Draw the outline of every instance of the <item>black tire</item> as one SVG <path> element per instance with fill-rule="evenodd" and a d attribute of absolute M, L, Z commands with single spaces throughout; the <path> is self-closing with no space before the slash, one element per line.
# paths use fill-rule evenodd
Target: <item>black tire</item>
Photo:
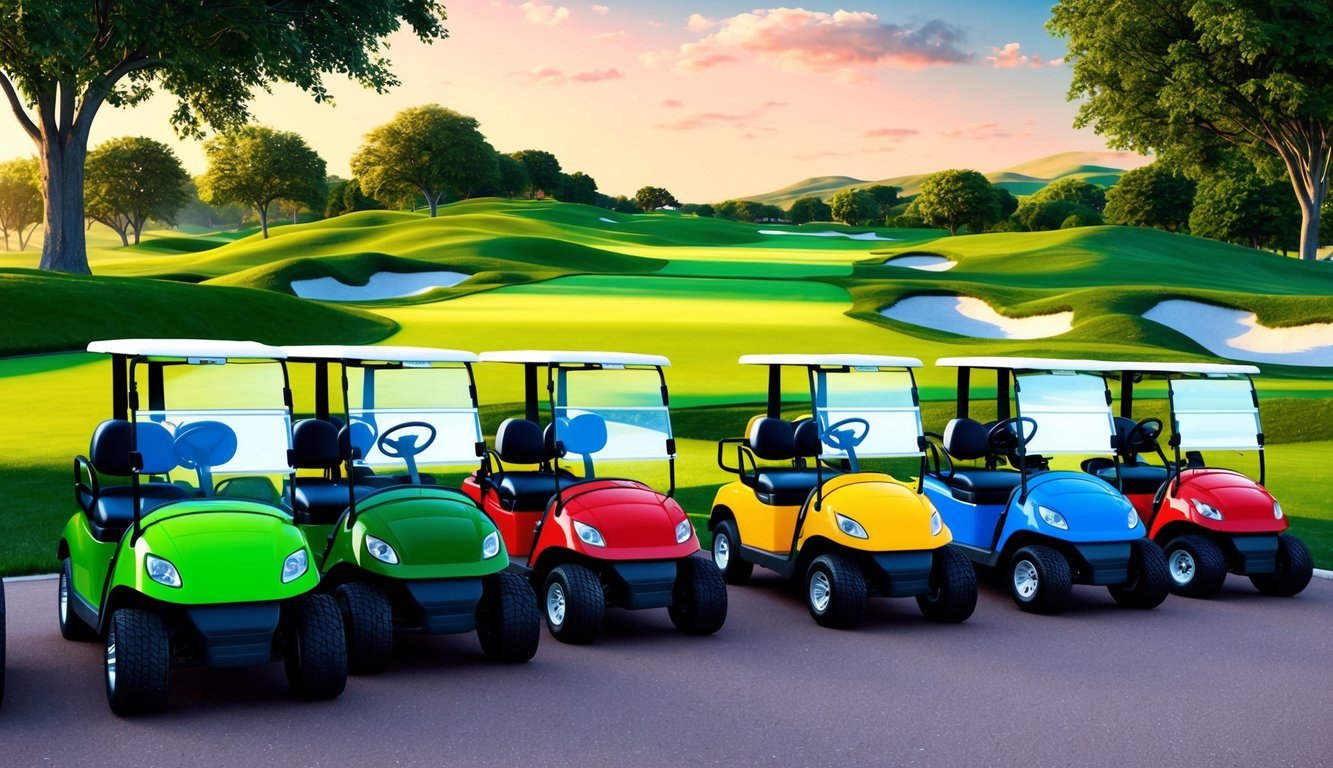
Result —
<path fill-rule="evenodd" d="M 547 577 L 543 591 L 541 604 L 550 634 L 559 641 L 572 644 L 590 644 L 600 631 L 605 611 L 605 599 L 603 587 L 597 575 L 586 567 L 576 564 L 566 564 L 554 568 Z"/>
<path fill-rule="evenodd" d="M 816 622 L 822 626 L 839 629 L 851 629 L 858 625 L 864 613 L 867 596 L 867 588 L 864 574 L 855 562 L 843 555 L 836 553 L 831 553 L 814 558 L 807 571 L 805 583 L 805 595 L 808 609 Z"/>
<path fill-rule="evenodd" d="M 1313 577 L 1313 561 L 1307 546 L 1298 538 L 1289 534 L 1281 534 L 1278 539 L 1277 568 L 1274 574 L 1257 574 L 1250 576 L 1253 585 L 1263 594 L 1275 596 L 1290 597 L 1300 593 L 1307 587 Z"/>
<path fill-rule="evenodd" d="M 724 519 L 714 530 L 711 550 L 714 564 L 720 572 L 725 583 L 739 585 L 748 583 L 752 575 L 754 564 L 742 559 L 739 547 L 740 539 L 734 522 Z"/>
<path fill-rule="evenodd" d="M 710 635 L 721 629 L 726 619 L 728 607 L 727 592 L 722 573 L 712 562 L 693 556 L 677 560 L 677 575 L 673 590 L 673 602 L 667 609 L 673 625 L 681 632 L 688 635 Z"/>
<path fill-rule="evenodd" d="M 976 574 L 969 557 L 955 544 L 949 544 L 935 550 L 930 578 L 930 592 L 916 597 L 920 611 L 929 620 L 942 623 L 959 623 L 969 618 L 974 612 L 978 597 Z"/>
<path fill-rule="evenodd" d="M 1027 612 L 1042 614 L 1058 614 L 1067 604 L 1072 592 L 1072 580 L 1068 561 L 1058 550 L 1042 545 L 1020 548 L 1010 560 L 1008 584 L 1013 598 L 1018 607 Z"/>
<path fill-rule="evenodd" d="M 1170 593 L 1171 581 L 1165 554 L 1160 547 L 1150 539 L 1141 538 L 1132 542 L 1126 583 L 1119 585 L 1108 585 L 1108 590 L 1113 599 L 1123 607 L 1144 610 L 1155 608 L 1163 602 Z"/>
<path fill-rule="evenodd" d="M 87 641 L 95 639 L 97 635 L 93 628 L 84 622 L 72 608 L 73 595 L 72 590 L 72 563 L 68 557 L 61 561 L 61 568 L 58 579 L 58 599 L 57 608 L 60 633 L 64 639 L 74 641 Z"/>
<path fill-rule="evenodd" d="M 106 637 L 105 678 L 108 703 L 114 713 L 121 716 L 145 714 L 161 711 L 167 704 L 171 653 L 169 631 L 164 617 L 155 611 L 129 608 L 115 610 L 110 618 Z"/>
<path fill-rule="evenodd" d="M 516 573 L 502 571 L 486 580 L 482 599 L 478 609 L 477 620 L 478 639 L 485 655 L 491 660 L 504 663 L 526 662 L 536 654 L 540 638 L 541 616 L 536 597 L 528 580 Z"/>
<path fill-rule="evenodd" d="M 4 589 L 2 580 L 0 580 L 0 704 L 2 704 L 4 695 L 5 683 L 6 643 L 6 613 Z"/>
<path fill-rule="evenodd" d="M 1178 595 L 1195 598 L 1211 598 L 1221 589 L 1227 574 L 1227 561 L 1224 552 L 1216 542 L 1202 535 L 1186 535 L 1175 538 L 1164 546 L 1171 591 Z"/>
<path fill-rule="evenodd" d="M 289 686 L 294 694 L 304 699 L 328 699 L 340 695 L 345 687 L 347 676 L 347 657 L 345 636 L 337 604 L 332 595 L 306 593 L 294 599 L 285 606 L 287 612 L 285 632 L 285 671 Z"/>
<path fill-rule="evenodd" d="M 361 582 L 347 582 L 336 589 L 334 596 L 341 618 L 345 639 L 347 666 L 348 673 L 358 675 L 375 674 L 383 671 L 391 660 L 393 647 L 393 617 L 391 603 L 381 590 L 373 584 Z"/>

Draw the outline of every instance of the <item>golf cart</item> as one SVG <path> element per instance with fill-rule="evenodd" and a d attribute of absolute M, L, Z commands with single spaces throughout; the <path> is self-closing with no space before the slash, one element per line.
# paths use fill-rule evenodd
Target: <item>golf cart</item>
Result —
<path fill-rule="evenodd" d="M 351 673 L 381 672 L 391 658 L 394 632 L 461 633 L 476 630 L 486 656 L 501 662 L 526 662 L 536 653 L 541 623 L 533 591 L 523 576 L 508 570 L 509 560 L 498 530 L 467 495 L 440 482 L 439 473 L 475 466 L 482 444 L 470 352 L 414 347 L 305 346 L 284 348 L 291 361 L 314 367 L 314 416 L 295 423 L 293 459 L 299 471 L 294 481 L 295 518 L 311 544 L 322 579 L 320 589 L 335 596 L 344 622 Z M 330 408 L 330 388 L 339 400 Z"/>
<path fill-rule="evenodd" d="M 562 642 L 588 643 L 597 636 L 608 604 L 631 609 L 666 608 L 673 623 L 683 634 L 706 635 L 718 631 L 726 620 L 726 588 L 714 564 L 695 556 L 700 547 L 692 525 L 674 497 L 675 445 L 671 430 L 664 368 L 670 361 L 660 356 L 598 352 L 511 351 L 482 353 L 481 361 L 522 365 L 525 384 L 525 417 L 508 419 L 498 426 L 494 450 L 486 452 L 478 470 L 463 487 L 496 522 L 512 551 L 527 554 L 533 586 L 538 589 L 550 633 Z M 644 482 L 624 478 L 666 464 L 670 488 L 663 494 Z M 541 428 L 539 373 L 543 368 L 550 405 L 549 422 Z M 572 455 L 579 458 L 574 472 L 561 461 Z"/>
<path fill-rule="evenodd" d="M 913 369 L 922 363 L 912 358 L 860 355 L 782 355 L 742 355 L 739 363 L 768 367 L 767 412 L 750 420 L 745 437 L 722 439 L 718 445 L 718 466 L 739 478 L 718 490 L 709 519 L 714 560 L 728 584 L 747 583 L 756 563 L 789 578 L 803 578 L 807 607 L 817 624 L 848 629 L 860 623 L 868 595 L 915 598 L 922 613 L 932 621 L 964 622 L 976 608 L 977 586 L 973 568 L 918 485 L 861 467 L 862 460 L 914 456 L 925 470 L 924 440 Z M 786 421 L 780 416 L 782 367 L 806 370 L 812 416 Z M 726 454 L 733 453 L 736 463 L 727 464 Z"/>
<path fill-rule="evenodd" d="M 58 619 L 65 639 L 105 639 L 105 689 L 111 709 L 119 715 L 161 710 L 167 703 L 169 669 L 189 664 L 227 667 L 285 661 L 287 680 L 296 695 L 325 699 L 342 693 L 346 678 L 346 653 L 340 618 L 333 597 L 313 592 L 319 581 L 312 554 L 279 489 L 290 475 L 290 394 L 282 350 L 250 342 L 179 339 L 123 339 L 90 343 L 88 351 L 111 354 L 112 414 L 93 431 L 88 456 L 74 459 L 76 512 L 64 528 L 59 543 Z"/>
<path fill-rule="evenodd" d="M 1082 468 L 1120 487 L 1146 522 L 1150 536 L 1165 550 L 1173 593 L 1206 599 L 1220 591 L 1228 571 L 1247 576 L 1262 594 L 1291 597 L 1305 589 L 1313 575 L 1312 557 L 1304 543 L 1286 531 L 1289 525 L 1278 502 L 1265 487 L 1264 438 L 1260 424 L 1257 392 L 1250 376 L 1260 371 L 1249 365 L 1151 363 L 1115 363 L 1121 374 L 1116 456 L 1085 460 Z M 1169 460 L 1159 441 L 1164 425 L 1158 417 L 1133 420 L 1135 385 L 1154 380 L 1167 383 L 1173 459 Z M 1208 466 L 1202 451 L 1256 451 L 1259 463 L 1258 482 L 1237 471 Z M 1153 453 L 1162 461 L 1158 467 L 1142 458 Z"/>
<path fill-rule="evenodd" d="M 1056 454 L 1110 455 L 1114 450 L 1110 394 L 1102 373 L 1109 364 L 1098 361 L 995 357 L 938 359 L 937 365 L 958 368 L 957 415 L 931 445 L 934 466 L 925 474 L 924 489 L 969 557 L 979 566 L 1004 569 L 1014 602 L 1025 611 L 1054 614 L 1065 606 L 1075 584 L 1105 585 L 1117 604 L 1146 610 L 1158 606 L 1170 592 L 1163 550 L 1149 538 L 1133 505 L 1111 483 L 1081 471 L 1050 470 L 1050 458 Z M 985 425 L 969 417 L 971 372 L 978 369 L 995 371 L 997 420 Z M 984 466 L 963 466 L 961 461 L 983 460 Z"/>

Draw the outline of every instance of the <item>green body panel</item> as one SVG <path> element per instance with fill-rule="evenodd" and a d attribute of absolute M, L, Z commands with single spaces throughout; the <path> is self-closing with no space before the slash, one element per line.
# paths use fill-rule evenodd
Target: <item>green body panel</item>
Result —
<path fill-rule="evenodd" d="M 62 539 L 67 545 L 71 562 L 73 591 L 95 607 L 99 606 L 108 574 L 110 563 L 119 545 L 117 542 L 101 542 L 93 537 L 89 521 L 86 515 L 81 512 L 74 514 L 67 523 L 62 534 Z"/>
<path fill-rule="evenodd" d="M 428 486 L 404 486 L 380 491 L 358 502 L 358 513 L 354 524 L 348 529 L 345 518 L 338 528 L 335 543 L 321 567 L 323 574 L 339 567 L 351 566 L 383 577 L 408 580 L 477 577 L 502 571 L 509 565 L 509 559 L 501 536 L 498 555 L 483 561 L 481 552 L 484 539 L 498 529 L 471 499 L 457 490 Z M 399 564 L 386 564 L 371 556 L 364 545 L 367 533 L 386 542 L 398 553 Z M 317 550 L 324 548 L 329 526 L 305 526 L 306 537 Z"/>

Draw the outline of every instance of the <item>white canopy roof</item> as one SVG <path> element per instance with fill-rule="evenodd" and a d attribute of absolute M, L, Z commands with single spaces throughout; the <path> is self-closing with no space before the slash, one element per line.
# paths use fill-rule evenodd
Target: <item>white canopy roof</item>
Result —
<path fill-rule="evenodd" d="M 923 363 L 917 358 L 858 354 L 764 354 L 762 355 L 744 355 L 739 358 L 739 364 L 756 365 L 827 366 L 913 368 L 923 367 Z"/>
<path fill-rule="evenodd" d="M 482 352 L 479 356 L 481 362 L 517 363 L 547 365 L 558 364 L 589 364 L 622 365 L 670 366 L 670 360 L 663 356 L 629 353 L 594 351 L 511 350 Z"/>
<path fill-rule="evenodd" d="M 1070 370 L 1104 372 L 1132 371 L 1137 372 L 1216 374 L 1258 374 L 1260 369 L 1251 365 L 1125 361 L 1107 361 L 1080 359 L 1032 358 L 1028 357 L 951 357 L 937 359 L 936 365 L 944 367 L 966 367 L 1021 370 Z"/>
<path fill-rule="evenodd" d="M 471 352 L 459 350 L 404 346 L 344 345 L 299 345 L 282 347 L 289 359 L 302 360 L 336 360 L 402 362 L 445 362 L 468 363 L 478 362 L 478 356 Z"/>
<path fill-rule="evenodd" d="M 89 352 L 121 355 L 177 358 L 272 359 L 278 360 L 287 358 L 287 353 L 280 348 L 249 341 L 201 339 L 176 339 L 138 338 L 134 339 L 117 339 L 93 341 L 86 347 Z"/>

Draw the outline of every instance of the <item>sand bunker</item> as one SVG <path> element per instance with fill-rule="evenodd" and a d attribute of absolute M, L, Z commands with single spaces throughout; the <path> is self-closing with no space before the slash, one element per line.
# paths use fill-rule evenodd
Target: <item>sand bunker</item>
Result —
<path fill-rule="evenodd" d="M 944 257 L 932 255 L 907 255 L 889 259 L 885 262 L 885 266 L 902 267 L 928 271 L 946 271 L 956 266 L 958 263 Z"/>
<path fill-rule="evenodd" d="M 471 275 L 450 271 L 432 271 L 409 273 L 381 272 L 373 274 L 364 286 L 348 285 L 333 277 L 326 277 L 292 281 L 291 286 L 296 295 L 302 298 L 330 301 L 368 301 L 408 297 L 422 294 L 437 288 L 453 286 L 467 279 Z"/>
<path fill-rule="evenodd" d="M 1164 325 L 1188 337 L 1218 356 L 1240 361 L 1273 363 L 1302 366 L 1333 366 L 1333 323 L 1319 323 L 1290 327 L 1268 327 L 1259 323 L 1254 313 L 1187 300 L 1166 300 L 1144 313 L 1144 318 Z"/>
<path fill-rule="evenodd" d="M 766 235 L 785 235 L 815 237 L 841 237 L 853 240 L 870 241 L 897 241 L 898 238 L 883 237 L 874 232 L 858 233 L 850 233 L 830 231 L 815 232 L 799 231 L 765 230 L 759 230 L 759 234 Z"/>
<path fill-rule="evenodd" d="M 616 220 L 610 218 L 604 217 L 599 217 L 599 221 L 612 224 L 616 224 L 621 223 Z"/>
<path fill-rule="evenodd" d="M 912 296 L 880 311 L 883 316 L 906 323 L 976 338 L 999 339 L 1034 339 L 1055 336 L 1069 331 L 1072 326 L 1073 312 L 1065 312 L 1022 318 L 1011 318 L 999 314 L 981 299 L 963 296 L 936 296 Z"/>

